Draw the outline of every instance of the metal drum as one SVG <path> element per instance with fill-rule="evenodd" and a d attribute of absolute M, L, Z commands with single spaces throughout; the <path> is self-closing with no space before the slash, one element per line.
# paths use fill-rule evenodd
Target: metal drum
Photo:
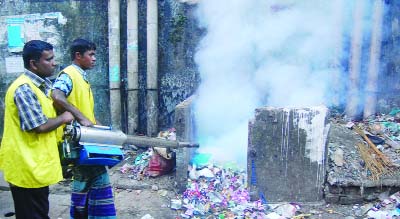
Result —
<path fill-rule="evenodd" d="M 80 144 L 91 143 L 95 143 L 99 145 L 103 144 L 106 145 L 118 145 L 120 146 L 124 144 L 127 138 L 127 137 L 123 132 L 119 131 L 111 130 L 111 127 L 105 126 L 97 126 L 89 127 L 79 126 L 79 129 L 77 135 Z"/>

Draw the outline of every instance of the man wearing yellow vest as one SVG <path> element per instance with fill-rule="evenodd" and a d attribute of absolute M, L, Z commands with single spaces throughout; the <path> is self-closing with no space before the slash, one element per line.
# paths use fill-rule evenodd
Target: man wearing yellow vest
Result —
<path fill-rule="evenodd" d="M 23 50 L 23 58 L 25 70 L 24 74 L 20 75 L 9 87 L 6 93 L 5 100 L 4 131 L 0 149 L 0 167 L 4 172 L 4 178 L 9 183 L 14 203 L 15 211 L 17 219 L 33 218 L 48 218 L 49 208 L 49 185 L 59 182 L 62 178 L 62 173 L 57 144 L 56 129 L 62 125 L 70 122 L 74 119 L 71 113 L 65 112 L 57 116 L 50 97 L 51 83 L 47 77 L 51 76 L 55 70 L 56 64 L 54 59 L 53 46 L 46 42 L 38 40 L 32 40 L 25 44 Z"/>
<path fill-rule="evenodd" d="M 86 70 L 93 68 L 96 60 L 95 55 L 96 48 L 95 44 L 84 39 L 77 39 L 72 42 L 70 49 L 71 58 L 73 63 L 61 71 L 53 85 L 52 97 L 57 107 L 63 110 L 71 112 L 79 123 L 84 126 L 91 126 L 98 123 L 95 118 L 94 111 L 94 103 L 92 91 L 87 76 Z M 70 216 L 75 219 L 79 218 L 108 219 L 116 218 L 116 213 L 113 196 L 112 189 L 106 167 L 97 165 L 78 165 L 73 167 L 73 177 L 71 201 Z"/>

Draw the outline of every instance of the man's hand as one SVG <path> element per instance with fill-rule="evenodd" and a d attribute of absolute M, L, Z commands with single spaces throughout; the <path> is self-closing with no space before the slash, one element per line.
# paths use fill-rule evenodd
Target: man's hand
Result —
<path fill-rule="evenodd" d="M 60 90 L 56 89 L 55 88 L 52 92 L 53 104 L 57 110 L 58 108 L 59 112 L 62 112 L 67 111 L 71 113 L 79 123 L 83 126 L 92 126 L 95 124 L 92 122 L 82 114 L 82 112 L 74 106 L 68 102 L 67 98 L 64 92 Z"/>
<path fill-rule="evenodd" d="M 83 119 L 77 121 L 83 126 L 88 126 L 89 127 L 94 125 L 94 123 L 93 123 L 89 120 L 85 118 L 81 118 Z"/>
<path fill-rule="evenodd" d="M 67 111 L 54 118 L 48 118 L 47 122 L 33 129 L 36 133 L 44 133 L 49 132 L 55 129 L 64 124 L 70 123 L 73 119 L 74 121 L 74 116 L 69 112 Z"/>
<path fill-rule="evenodd" d="M 64 123 L 69 123 L 74 120 L 74 117 L 70 112 L 66 111 L 64 112 L 60 115 L 60 116 Z"/>

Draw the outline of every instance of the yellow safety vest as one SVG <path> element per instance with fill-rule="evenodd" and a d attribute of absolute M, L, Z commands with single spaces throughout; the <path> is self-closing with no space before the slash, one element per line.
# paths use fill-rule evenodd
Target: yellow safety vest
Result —
<path fill-rule="evenodd" d="M 37 87 L 33 83 L 27 76 L 21 74 L 10 86 L 6 94 L 5 101 L 4 130 L 0 151 L 0 168 L 3 169 L 5 180 L 10 183 L 19 187 L 28 188 L 38 188 L 47 186 L 56 183 L 62 179 L 62 172 L 57 145 L 56 132 L 55 130 L 45 133 L 36 133 L 33 131 L 21 131 L 18 110 L 15 104 L 14 99 L 15 90 L 22 84 L 28 84 L 36 95 L 44 113 L 48 118 L 52 118 L 56 117 L 56 113 L 53 107 L 52 100 L 48 97 Z"/>
<path fill-rule="evenodd" d="M 94 112 L 94 101 L 92 92 L 90 84 L 84 80 L 83 76 L 79 72 L 72 64 L 61 71 L 69 75 L 73 83 L 73 87 L 71 92 L 67 99 L 70 103 L 80 110 L 82 114 L 88 118 L 91 122 L 96 123 Z"/>

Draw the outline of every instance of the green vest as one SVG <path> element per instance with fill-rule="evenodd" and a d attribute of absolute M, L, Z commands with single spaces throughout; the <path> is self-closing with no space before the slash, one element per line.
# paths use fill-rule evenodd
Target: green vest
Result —
<path fill-rule="evenodd" d="M 25 188 L 38 188 L 47 186 L 56 183 L 62 179 L 62 172 L 57 145 L 56 132 L 55 130 L 45 133 L 36 133 L 33 131 L 21 131 L 18 110 L 15 104 L 14 99 L 15 90 L 22 84 L 28 84 L 36 95 L 44 113 L 48 118 L 52 118 L 56 117 L 56 113 L 53 107 L 52 100 L 48 97 L 37 87 L 33 83 L 27 76 L 21 74 L 10 86 L 6 94 L 5 99 L 4 131 L 0 151 L 0 167 L 4 172 L 4 176 L 6 181 L 17 186 Z"/>

